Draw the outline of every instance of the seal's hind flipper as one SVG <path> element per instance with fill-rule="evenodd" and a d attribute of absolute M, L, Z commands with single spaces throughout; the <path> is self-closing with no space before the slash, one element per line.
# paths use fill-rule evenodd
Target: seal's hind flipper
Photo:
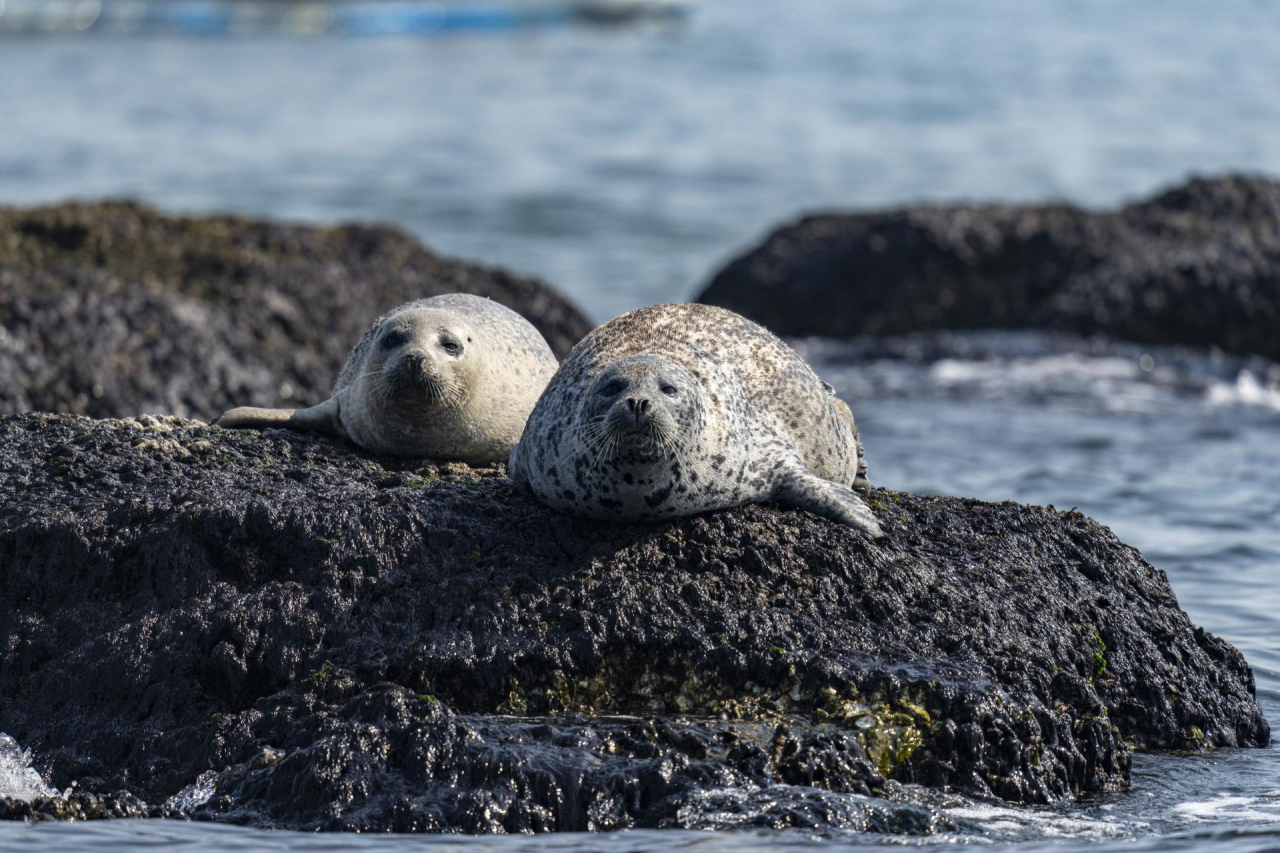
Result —
<path fill-rule="evenodd" d="M 866 494 L 870 492 L 871 485 L 867 477 L 868 466 L 865 457 L 865 453 L 859 432 L 855 425 L 854 435 L 857 457 L 857 470 L 855 479 L 852 485 L 854 491 Z"/>
<path fill-rule="evenodd" d="M 214 423 L 219 426 L 234 429 L 249 428 L 256 429 L 283 428 L 301 431 L 313 431 L 342 437 L 346 435 L 339 418 L 339 402 L 337 397 L 333 397 L 316 406 L 304 409 L 273 409 L 249 407 L 239 407 L 226 412 Z"/>
<path fill-rule="evenodd" d="M 775 500 L 821 515 L 867 533 L 875 539 L 884 535 L 875 516 L 865 502 L 849 487 L 817 477 L 796 464 L 781 473 L 773 495 Z"/>

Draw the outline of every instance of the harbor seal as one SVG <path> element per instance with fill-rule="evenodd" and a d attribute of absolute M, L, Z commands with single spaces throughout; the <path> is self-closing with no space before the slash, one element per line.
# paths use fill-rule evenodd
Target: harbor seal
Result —
<path fill-rule="evenodd" d="M 575 346 L 538 401 L 508 464 L 512 479 L 554 509 L 578 516 L 612 519 L 663 519 L 754 502 L 777 501 L 815 512 L 876 536 L 882 535 L 875 516 L 853 489 L 869 489 L 852 412 L 794 351 L 766 329 L 726 309 L 700 304 L 652 306 L 629 312 L 596 329 Z"/>
<path fill-rule="evenodd" d="M 467 294 L 447 294 L 404 304 L 376 320 L 350 354 L 327 401 L 306 409 L 234 408 L 215 422 L 226 428 L 284 428 L 319 431 L 344 437 L 371 452 L 388 455 L 462 461 L 476 465 L 504 461 L 521 433 L 528 414 L 557 367 L 557 360 L 541 334 L 519 314 L 491 300 Z"/>

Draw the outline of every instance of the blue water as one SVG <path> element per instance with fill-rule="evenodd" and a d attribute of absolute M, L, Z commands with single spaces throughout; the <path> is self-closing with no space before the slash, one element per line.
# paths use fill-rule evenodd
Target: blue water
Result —
<path fill-rule="evenodd" d="M 801 210 L 897 204 L 925 199 L 1069 200 L 1107 206 L 1197 173 L 1233 168 L 1280 174 L 1280 3 L 1113 0 L 974 0 L 965 4 L 906 0 L 706 0 L 688 24 L 605 29 L 576 26 L 512 34 L 429 39 L 68 37 L 0 38 L 0 203 L 31 204 L 71 197 L 136 196 L 171 210 L 240 212 L 314 221 L 381 220 L 401 224 L 442 251 L 541 273 L 601 320 L 636 305 L 690 297 L 719 264 Z M 1264 711 L 1280 725 L 1280 366 L 1132 347 L 1096 351 L 1076 342 L 1031 336 L 976 337 L 964 358 L 886 361 L 829 341 L 801 342 L 805 353 L 852 405 L 864 433 L 874 482 L 905 489 L 1074 506 L 1108 524 L 1166 572 L 1191 618 L 1240 647 L 1254 666 Z M 1015 809 L 950 797 L 935 802 L 960 828 L 956 833 L 889 843 L 972 843 L 1017 848 L 1255 851 L 1280 849 L 1280 750 L 1137 757 L 1132 791 L 1055 810 Z M 204 850 L 736 851 L 795 849 L 829 851 L 883 844 L 880 838 L 671 832 L 525 839 L 317 837 L 175 822 L 118 822 L 80 825 L 0 826 L 0 849 L 123 851 L 149 846 Z"/>
<path fill-rule="evenodd" d="M 579 26 L 452 38 L 292 38 L 194 39 L 91 36 L 0 39 L 0 203 L 32 203 L 69 197 L 136 196 L 178 211 L 226 210 L 312 220 L 372 219 L 399 222 L 444 252 L 502 263 L 546 276 L 602 320 L 635 305 L 689 297 L 717 266 L 787 218 L 817 207 L 885 205 L 923 199 L 1073 200 L 1098 206 L 1144 194 L 1193 172 L 1234 169 L 1280 171 L 1280 3 L 1265 1 L 1021 0 L 702 0 L 688 25 L 604 29 Z"/>

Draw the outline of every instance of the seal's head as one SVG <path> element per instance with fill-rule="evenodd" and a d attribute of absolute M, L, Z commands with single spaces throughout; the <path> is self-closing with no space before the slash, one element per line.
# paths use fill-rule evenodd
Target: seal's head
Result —
<path fill-rule="evenodd" d="M 695 376 L 687 369 L 663 357 L 651 355 L 638 355 L 612 362 L 594 379 L 582 401 L 581 420 L 583 445 L 593 457 L 623 464 L 645 464 L 678 453 L 695 442 L 704 427 L 701 387 Z"/>
<path fill-rule="evenodd" d="M 435 408 L 458 408 L 472 385 L 471 377 L 479 372 L 482 353 L 477 337 L 469 326 L 454 313 L 426 308 L 412 308 L 387 316 L 372 343 L 363 377 L 366 399 L 382 408 L 407 414 Z"/>

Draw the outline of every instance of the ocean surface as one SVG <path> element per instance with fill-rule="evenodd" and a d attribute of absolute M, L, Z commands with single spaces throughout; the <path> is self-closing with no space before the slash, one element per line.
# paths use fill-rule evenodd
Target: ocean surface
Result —
<path fill-rule="evenodd" d="M 75 197 L 133 196 L 179 212 L 231 211 L 317 221 L 376 220 L 400 223 L 438 250 L 542 274 L 601 320 L 638 305 L 689 298 L 720 265 L 784 221 L 814 208 L 882 206 L 924 200 L 1072 201 L 1104 206 L 1150 193 L 1191 173 L 1232 169 L 1280 173 L 1280 2 L 1191 0 L 696 0 L 688 23 L 608 28 L 582 25 L 424 38 L 163 38 L 84 34 L 0 38 L 0 204 L 30 204 Z"/>
<path fill-rule="evenodd" d="M 1280 173 L 1280 3 L 1114 0 L 975 0 L 963 4 L 900 0 L 705 0 L 687 24 L 620 28 L 567 27 L 444 38 L 190 38 L 96 36 L 0 37 L 0 205 L 128 195 L 177 211 L 230 211 L 312 221 L 375 220 L 399 223 L 442 251 L 542 274 L 600 320 L 637 305 L 690 298 L 721 263 L 801 211 L 960 199 L 1118 203 L 1197 173 L 1233 169 Z M 1164 571 L 1194 621 L 1240 647 L 1253 666 L 1266 716 L 1280 726 L 1280 365 L 1176 349 L 1096 344 L 1051 336 L 1001 333 L 869 342 L 799 341 L 797 345 L 852 406 L 866 441 L 873 482 L 891 487 L 1078 508 L 1107 524 Z M 1136 756 L 1132 790 L 1052 809 L 1026 809 L 914 791 L 906 795 L 941 811 L 956 829 L 930 837 L 813 837 L 803 834 L 656 832 L 494 839 L 317 836 L 161 821 L 0 827 L 0 850 L 126 851 L 147 848 L 247 851 L 683 851 L 743 853 L 965 843 L 1015 850 L 1208 850 L 1222 853 L 1280 851 L 1280 749 Z M 0 746 L 0 792 L 38 789 L 21 748 Z"/>

